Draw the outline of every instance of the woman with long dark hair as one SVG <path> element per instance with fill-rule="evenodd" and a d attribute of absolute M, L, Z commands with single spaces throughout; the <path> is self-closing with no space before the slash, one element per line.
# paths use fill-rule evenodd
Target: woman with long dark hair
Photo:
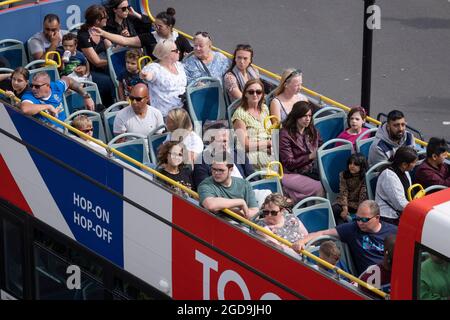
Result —
<path fill-rule="evenodd" d="M 312 122 L 312 113 L 313 107 L 310 102 L 300 101 L 295 103 L 291 111 L 283 123 L 283 127 L 280 131 L 280 139 L 279 150 L 280 160 L 284 169 L 284 175 L 282 181 L 284 189 L 293 201 L 297 202 L 309 196 L 323 196 L 324 192 L 318 172 L 316 163 L 317 151 L 321 142 L 319 134 Z"/>
<path fill-rule="evenodd" d="M 245 85 L 248 80 L 255 79 L 259 78 L 259 71 L 251 66 L 253 59 L 254 54 L 253 49 L 250 45 L 246 44 L 238 44 L 234 52 L 232 63 L 230 67 L 224 76 L 224 84 L 225 90 L 231 102 L 237 99 L 242 98 L 242 91 Z"/>
<path fill-rule="evenodd" d="M 11 73 L 0 74 L 0 88 L 5 89 L 5 95 L 9 98 L 14 98 L 16 97 L 20 99 L 25 92 L 30 89 L 28 80 L 29 78 L 29 71 L 23 67 L 18 67 Z"/>
<path fill-rule="evenodd" d="M 392 164 L 382 171 L 377 181 L 375 200 L 380 208 L 381 220 L 393 224 L 398 225 L 401 214 L 403 210 L 408 203 L 407 191 L 411 184 L 411 178 L 409 172 L 413 169 L 417 162 L 418 158 L 417 152 L 411 147 L 402 146 L 395 152 Z"/>

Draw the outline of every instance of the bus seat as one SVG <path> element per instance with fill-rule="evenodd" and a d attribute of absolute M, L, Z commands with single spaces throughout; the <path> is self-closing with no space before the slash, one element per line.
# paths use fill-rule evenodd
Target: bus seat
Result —
<path fill-rule="evenodd" d="M 309 197 L 302 200 L 295 205 L 292 211 L 302 222 L 309 233 L 324 230 L 335 227 L 336 225 L 333 214 L 330 201 L 328 199 L 320 197 Z M 304 206 L 310 202 L 316 202 L 313 204 L 308 206 Z"/>
<path fill-rule="evenodd" d="M 148 142 L 150 154 L 150 161 L 154 164 L 156 165 L 158 163 L 157 158 L 157 154 L 159 146 L 165 141 L 169 133 L 165 133 L 161 134 L 158 134 L 150 136 L 149 135 Z"/>
<path fill-rule="evenodd" d="M 86 110 L 79 110 L 69 115 L 65 121 L 66 123 L 70 124 L 73 119 L 77 116 L 80 115 L 85 115 L 92 121 L 93 125 L 93 137 L 102 141 L 106 144 L 106 137 L 102 119 L 100 114 L 94 111 Z M 67 133 L 67 129 L 65 129 L 66 134 Z"/>
<path fill-rule="evenodd" d="M 143 135 L 134 133 L 123 133 L 113 138 L 108 144 L 109 147 L 114 148 L 119 151 L 139 162 L 147 166 L 150 162 L 149 154 L 147 137 Z M 123 138 L 128 139 L 123 142 L 115 142 Z M 129 162 L 129 164 L 137 168 L 137 166 Z M 123 158 L 122 161 L 128 162 Z"/>
<path fill-rule="evenodd" d="M 361 153 L 368 159 L 370 146 L 374 142 L 375 138 L 375 135 L 378 129 L 379 128 L 371 128 L 359 136 L 356 140 L 355 144 L 356 148 L 356 152 Z M 371 136 L 368 138 L 365 137 Z"/>
<path fill-rule="evenodd" d="M 234 113 L 237 108 L 240 104 L 241 103 L 241 99 L 237 99 L 231 103 L 227 108 L 227 116 L 229 123 L 229 127 L 232 128 L 233 128 L 233 124 L 231 120 Z"/>
<path fill-rule="evenodd" d="M 113 82 L 115 87 L 116 95 L 117 100 L 119 100 L 118 93 L 118 89 L 119 83 L 117 77 L 126 69 L 125 54 L 130 49 L 126 47 L 120 48 L 115 48 L 111 47 L 107 49 L 108 70 L 109 70 L 110 77 Z"/>
<path fill-rule="evenodd" d="M 376 185 L 377 183 L 378 177 L 382 169 L 391 164 L 391 162 L 387 161 L 383 161 L 374 165 L 368 169 L 365 175 L 365 179 L 367 191 L 368 199 L 370 200 L 374 200 L 375 198 Z"/>
<path fill-rule="evenodd" d="M 340 133 L 344 131 L 346 124 L 347 115 L 343 110 L 335 107 L 323 107 L 314 113 L 312 121 L 314 125 L 318 131 L 323 142 L 336 138 Z"/>
<path fill-rule="evenodd" d="M 48 73 L 52 82 L 60 79 L 59 73 L 56 66 L 52 65 L 45 66 L 45 60 L 34 60 L 26 65 L 25 68 L 29 70 L 30 75 L 30 79 L 29 80 L 31 81 L 33 75 L 39 72 L 44 71 Z"/>
<path fill-rule="evenodd" d="M 24 66 L 28 63 L 28 61 L 25 50 L 24 45 L 21 41 L 13 39 L 5 39 L 0 41 L 0 67 L 5 68 L 16 69 L 17 67 Z"/>
<path fill-rule="evenodd" d="M 109 107 L 103 111 L 103 115 L 104 125 L 106 136 L 107 141 L 111 141 L 113 139 L 114 135 L 113 131 L 114 121 L 116 114 L 123 108 L 124 108 L 130 104 L 126 101 L 120 101 L 113 104 Z"/>
<path fill-rule="evenodd" d="M 76 111 L 85 109 L 84 99 L 81 95 L 74 91 L 68 90 L 65 94 L 65 98 L 67 107 L 68 115 Z M 78 82 L 84 84 L 85 91 L 89 93 L 95 105 L 102 104 L 101 96 L 98 90 L 97 84 L 93 82 L 84 80 Z"/>
<path fill-rule="evenodd" d="M 327 194 L 327 198 L 333 203 L 339 193 L 339 173 L 347 169 L 347 161 L 353 151 L 353 145 L 350 141 L 342 139 L 332 139 L 325 143 L 318 149 L 317 154 L 320 175 L 321 181 Z M 329 148 L 328 147 L 335 144 L 337 141 L 343 144 L 336 147 L 336 146 Z"/>

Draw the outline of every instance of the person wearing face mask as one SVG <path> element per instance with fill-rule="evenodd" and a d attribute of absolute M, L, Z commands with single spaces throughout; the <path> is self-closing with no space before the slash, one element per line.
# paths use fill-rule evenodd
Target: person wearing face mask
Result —
<path fill-rule="evenodd" d="M 406 146 L 415 147 L 415 140 L 413 134 L 407 131 L 406 130 L 406 120 L 404 114 L 398 110 L 394 110 L 389 112 L 387 118 L 387 122 L 380 127 L 376 133 L 375 140 L 372 144 L 369 150 L 369 156 L 368 158 L 369 166 L 372 166 L 382 161 L 390 160 L 398 148 L 402 146 Z"/>
<path fill-rule="evenodd" d="M 302 87 L 303 81 L 302 71 L 295 69 L 286 69 L 283 73 L 279 84 L 274 93 L 274 97 L 270 103 L 270 115 L 275 115 L 281 123 L 286 119 L 288 114 L 290 113 L 292 109 L 294 104 L 299 101 L 308 101 L 308 98 L 304 95 L 300 93 Z M 277 122 L 273 118 L 272 123 Z"/>
<path fill-rule="evenodd" d="M 228 69 L 230 64 L 228 59 L 220 52 L 212 50 L 212 38 L 208 32 L 197 32 L 194 37 L 193 41 L 194 45 L 194 49 L 193 53 L 187 56 L 183 61 L 187 77 L 188 85 L 195 80 L 201 77 L 212 77 L 222 81 L 224 74 Z"/>

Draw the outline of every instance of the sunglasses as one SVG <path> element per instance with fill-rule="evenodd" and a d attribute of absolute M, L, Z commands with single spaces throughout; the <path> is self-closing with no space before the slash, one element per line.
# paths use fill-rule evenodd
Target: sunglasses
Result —
<path fill-rule="evenodd" d="M 366 223 L 368 222 L 373 218 L 377 216 L 376 214 L 375 216 L 373 216 L 369 218 L 365 217 L 360 217 L 356 216 L 352 219 L 355 220 L 353 221 Z"/>
<path fill-rule="evenodd" d="M 272 210 L 262 210 L 260 216 L 264 218 L 265 217 L 269 215 L 270 214 L 272 216 L 277 216 L 280 211 Z"/>
<path fill-rule="evenodd" d="M 210 39 L 212 42 L 212 39 L 209 33 L 207 32 L 201 31 L 199 31 L 195 33 L 195 36 L 200 35 L 201 35 L 206 38 Z"/>
<path fill-rule="evenodd" d="M 131 6 L 125 6 L 124 7 L 120 7 L 116 8 L 122 10 L 122 12 L 129 11 L 131 10 Z"/>
<path fill-rule="evenodd" d="M 144 99 L 148 97 L 147 96 L 143 97 L 141 97 L 129 96 L 129 100 L 131 101 L 135 101 L 140 102 Z"/>
<path fill-rule="evenodd" d="M 80 131 L 84 133 L 88 133 L 93 131 L 93 127 L 89 128 L 88 128 L 80 130 Z"/>
<path fill-rule="evenodd" d="M 258 95 L 260 95 L 264 92 L 261 90 L 248 90 L 245 92 L 251 95 L 254 95 L 256 93 Z"/>
<path fill-rule="evenodd" d="M 32 84 L 30 85 L 32 89 L 33 88 L 40 89 L 42 86 L 47 85 L 49 84 L 47 83 L 42 84 L 38 85 L 40 84 Z"/>

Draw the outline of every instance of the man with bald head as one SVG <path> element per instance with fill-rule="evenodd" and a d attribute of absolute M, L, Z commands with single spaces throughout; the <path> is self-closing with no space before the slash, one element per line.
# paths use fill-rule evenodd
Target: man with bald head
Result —
<path fill-rule="evenodd" d="M 347 244 L 350 250 L 356 270 L 357 276 L 364 272 L 369 266 L 382 263 L 384 258 L 384 239 L 388 236 L 397 233 L 397 226 L 381 221 L 379 208 L 376 202 L 372 200 L 366 200 L 359 205 L 356 215 L 352 222 L 339 225 L 337 227 L 312 233 L 295 243 L 292 248 L 297 251 L 304 249 L 306 243 L 320 236 L 332 236 L 336 237 Z"/>
<path fill-rule="evenodd" d="M 164 124 L 163 116 L 159 110 L 149 105 L 148 106 L 149 98 L 148 88 L 146 84 L 138 83 L 132 89 L 129 96 L 130 105 L 118 112 L 114 121 L 113 131 L 115 135 L 118 135 L 126 132 L 131 133 L 138 133 L 147 136 L 151 131 Z"/>

